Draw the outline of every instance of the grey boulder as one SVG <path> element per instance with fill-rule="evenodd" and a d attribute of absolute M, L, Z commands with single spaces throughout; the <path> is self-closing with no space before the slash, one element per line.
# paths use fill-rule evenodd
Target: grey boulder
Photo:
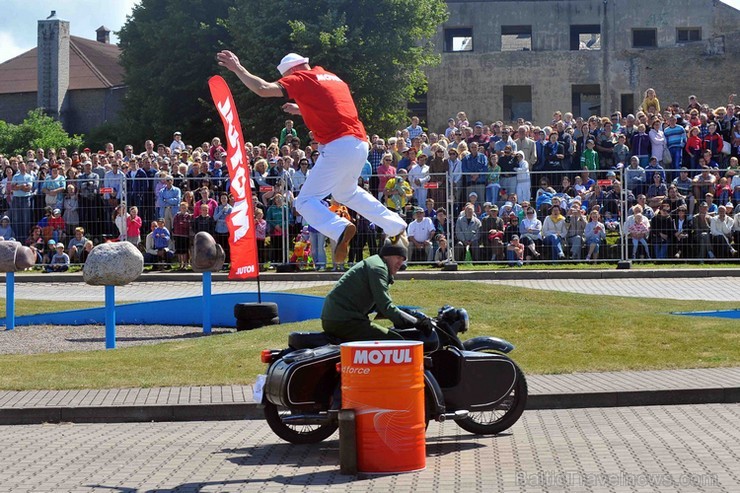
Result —
<path fill-rule="evenodd" d="M 135 280 L 142 274 L 144 266 L 144 258 L 140 251 L 132 244 L 126 241 L 99 244 L 92 249 L 83 267 L 83 278 L 86 283 L 92 285 L 102 285 L 123 286 Z"/>
<path fill-rule="evenodd" d="M 217 244 L 213 236 L 206 232 L 200 232 L 195 235 L 193 245 L 193 252 L 191 262 L 191 266 L 194 272 L 215 272 L 221 269 L 225 260 L 225 253 L 221 245 Z"/>
<path fill-rule="evenodd" d="M 16 241 L 0 241 L 0 272 L 14 272 L 18 270 L 23 270 L 33 266 L 36 262 L 36 253 L 28 247 L 22 245 Z"/>
<path fill-rule="evenodd" d="M 16 241 L 0 241 L 0 272 L 9 272 L 22 271 L 36 264 L 36 254 L 31 248 L 27 247 Z"/>

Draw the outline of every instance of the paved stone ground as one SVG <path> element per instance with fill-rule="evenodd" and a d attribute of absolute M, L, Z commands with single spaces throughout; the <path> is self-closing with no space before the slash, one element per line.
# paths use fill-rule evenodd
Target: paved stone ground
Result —
<path fill-rule="evenodd" d="M 686 300 L 695 300 L 740 302 L 740 278 L 734 277 L 687 278 L 599 279 L 549 279 L 527 280 L 494 280 L 476 281 L 488 284 L 505 285 L 535 289 L 587 294 L 597 294 L 632 297 Z M 686 308 L 699 310 L 702 308 L 691 305 Z M 730 305 L 728 309 L 738 306 Z"/>
<path fill-rule="evenodd" d="M 740 404 L 548 411 L 527 411 L 509 433 L 496 437 L 477 437 L 461 430 L 452 422 L 431 425 L 427 433 L 427 468 L 421 472 L 381 476 L 340 476 L 337 435 L 319 445 L 297 446 L 283 443 L 260 421 L 115 424 L 73 424 L 0 427 L 0 447 L 4 455 L 0 476 L 0 492 L 111 492 L 222 492 L 405 491 L 434 492 L 471 491 L 486 492 L 736 492 L 740 490 Z"/>
<path fill-rule="evenodd" d="M 183 387 L 77 390 L 0 391 L 0 409 L 14 408 L 125 406 L 216 404 L 253 404 L 251 384 L 226 386 Z M 557 375 L 527 375 L 529 395 L 656 391 L 715 389 L 740 389 L 740 367 L 734 368 L 723 368 L 595 373 L 580 373 Z"/>
<path fill-rule="evenodd" d="M 717 300 L 717 293 L 722 293 L 722 299 L 731 302 L 740 302 L 740 277 L 711 277 L 704 278 L 572 279 L 500 280 L 473 281 L 485 283 L 578 293 L 688 300 Z M 125 286 L 116 288 L 116 301 L 140 301 L 202 295 L 202 286 L 200 282 L 174 281 L 138 282 Z M 60 293 L 69 288 L 69 283 L 16 283 L 16 299 L 59 299 Z M 263 291 L 282 291 L 322 285 L 332 285 L 335 281 L 268 281 L 260 283 Z M 74 284 L 74 296 L 68 298 L 78 301 L 104 301 L 104 287 L 90 286 L 80 282 Z M 240 292 L 256 292 L 258 286 L 253 282 L 218 281 L 213 283 L 212 290 L 213 294 Z M 0 283 L 0 293 L 4 292 L 4 283 Z"/>

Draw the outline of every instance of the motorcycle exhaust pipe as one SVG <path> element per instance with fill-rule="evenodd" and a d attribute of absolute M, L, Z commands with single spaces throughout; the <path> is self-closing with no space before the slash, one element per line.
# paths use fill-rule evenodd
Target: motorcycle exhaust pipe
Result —
<path fill-rule="evenodd" d="M 295 415 L 285 416 L 281 418 L 282 422 L 287 425 L 320 425 L 329 424 L 331 420 L 328 414 L 303 414 L 301 415 Z"/>
<path fill-rule="evenodd" d="M 459 410 L 452 413 L 447 413 L 439 415 L 436 420 L 439 422 L 443 422 L 447 420 L 459 420 L 467 418 L 470 412 L 466 410 Z"/>

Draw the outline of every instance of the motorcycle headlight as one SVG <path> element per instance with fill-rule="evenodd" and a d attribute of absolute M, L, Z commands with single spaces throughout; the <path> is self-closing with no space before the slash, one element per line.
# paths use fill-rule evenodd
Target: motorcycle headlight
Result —
<path fill-rule="evenodd" d="M 464 309 L 458 309 L 458 314 L 460 318 L 463 322 L 462 328 L 459 332 L 466 332 L 469 328 L 470 324 L 470 320 L 468 312 Z"/>

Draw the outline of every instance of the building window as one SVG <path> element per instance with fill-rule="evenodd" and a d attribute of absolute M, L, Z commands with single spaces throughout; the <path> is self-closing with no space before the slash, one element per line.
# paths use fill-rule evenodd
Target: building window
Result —
<path fill-rule="evenodd" d="M 472 28 L 448 28 L 444 30 L 445 41 L 444 52 L 464 52 L 473 51 L 473 32 Z"/>
<path fill-rule="evenodd" d="M 532 33 L 531 26 L 501 26 L 501 51 L 532 51 Z"/>
<path fill-rule="evenodd" d="M 531 86 L 503 86 L 503 120 L 515 121 L 519 118 L 526 120 L 532 120 L 532 91 Z"/>
<path fill-rule="evenodd" d="M 630 93 L 625 93 L 620 95 L 620 110 L 623 115 L 627 115 L 631 113 L 635 112 L 636 108 L 635 107 L 635 101 L 634 94 Z"/>
<path fill-rule="evenodd" d="M 696 41 L 701 41 L 701 28 L 677 28 L 677 32 L 676 39 L 677 43 L 691 42 Z"/>
<path fill-rule="evenodd" d="M 581 50 L 601 50 L 600 35 L 600 25 L 570 25 L 570 50 L 576 51 Z"/>
<path fill-rule="evenodd" d="M 589 116 L 601 114 L 601 102 L 600 85 L 596 84 L 590 84 L 586 85 L 572 85 L 572 111 L 575 117 L 580 116 L 587 119 Z"/>
<path fill-rule="evenodd" d="M 632 44 L 634 48 L 648 48 L 657 46 L 657 29 L 633 29 L 632 32 L 633 43 Z"/>

